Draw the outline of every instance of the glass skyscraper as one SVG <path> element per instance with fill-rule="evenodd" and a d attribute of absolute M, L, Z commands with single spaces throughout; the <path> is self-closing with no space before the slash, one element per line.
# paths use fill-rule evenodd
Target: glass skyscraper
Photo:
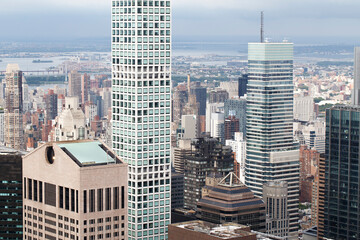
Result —
<path fill-rule="evenodd" d="M 112 1 L 112 111 L 112 136 L 113 148 L 119 156 L 129 164 L 128 215 L 128 239 L 155 240 L 167 239 L 167 226 L 170 222 L 171 201 L 170 186 L 170 155 L 171 151 L 170 142 L 171 100 L 171 16 L 170 1 L 136 0 L 127 1 Z"/>
<path fill-rule="evenodd" d="M 297 238 L 298 224 L 299 182 L 299 150 L 293 139 L 293 44 L 285 42 L 281 43 L 249 43 L 248 48 L 248 73 L 247 96 L 247 150 L 245 176 L 245 184 L 258 196 L 262 196 L 263 190 L 263 183 L 271 181 L 288 181 L 288 212 L 290 221 L 289 226 L 290 238 Z"/>
<path fill-rule="evenodd" d="M 360 238 L 360 217 L 359 167 L 360 147 L 359 143 L 360 119 L 360 107 L 344 106 L 337 106 L 326 110 L 326 141 L 325 164 L 324 224 L 324 237 L 331 239 L 345 239 L 354 240 Z"/>

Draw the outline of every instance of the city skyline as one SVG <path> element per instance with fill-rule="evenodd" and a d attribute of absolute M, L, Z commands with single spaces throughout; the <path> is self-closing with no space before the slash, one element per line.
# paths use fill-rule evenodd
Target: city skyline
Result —
<path fill-rule="evenodd" d="M 359 2 L 352 0 L 331 2 L 323 0 L 314 2 L 309 0 L 289 3 L 283 0 L 269 1 L 259 0 L 242 2 L 231 0 L 225 0 L 226 4 L 215 1 L 197 1 L 193 4 L 190 0 L 182 1 L 176 0 L 174 4 L 173 17 L 174 22 L 173 27 L 174 41 L 242 41 L 246 42 L 258 40 L 259 22 L 258 13 L 263 10 L 265 14 L 265 32 L 267 37 L 276 40 L 287 38 L 293 42 L 312 43 L 347 43 L 352 44 L 359 43 L 360 34 L 353 30 L 360 24 L 360 17 L 355 13 L 360 6 Z M 60 41 L 64 40 L 105 38 L 111 33 L 108 24 L 110 20 L 109 11 L 110 1 L 93 0 L 89 1 L 71 1 L 67 0 L 62 2 L 40 0 L 30 1 L 20 0 L 23 9 L 19 8 L 19 0 L 15 3 L 6 1 L 0 10 L 0 21 L 5 22 L 0 37 L 4 41 L 16 40 L 21 41 Z M 18 17 L 20 12 L 22 17 Z"/>

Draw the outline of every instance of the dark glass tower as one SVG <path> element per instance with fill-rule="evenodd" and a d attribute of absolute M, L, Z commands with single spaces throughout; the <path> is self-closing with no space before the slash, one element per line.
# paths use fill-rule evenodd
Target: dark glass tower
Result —
<path fill-rule="evenodd" d="M 238 78 L 238 95 L 239 97 L 244 96 L 247 92 L 248 76 L 247 74 L 243 74 L 242 76 Z"/>
<path fill-rule="evenodd" d="M 23 239 L 23 227 L 22 194 L 22 156 L 26 153 L 9 148 L 4 147 L 0 147 L 0 239 L 16 239 L 20 240 Z"/>
<path fill-rule="evenodd" d="M 338 106 L 326 110 L 326 141 L 325 164 L 325 189 L 324 212 L 324 237 L 335 239 L 343 239 L 354 240 L 360 238 L 360 197 L 359 186 L 360 182 L 359 175 L 359 153 L 360 107 Z"/>

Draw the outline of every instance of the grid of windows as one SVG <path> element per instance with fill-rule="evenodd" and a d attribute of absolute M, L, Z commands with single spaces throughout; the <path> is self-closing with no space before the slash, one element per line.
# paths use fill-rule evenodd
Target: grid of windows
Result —
<path fill-rule="evenodd" d="M 119 156 L 129 164 L 128 207 L 128 231 L 129 239 L 167 239 L 167 226 L 170 222 L 170 158 L 171 148 L 170 143 L 171 95 L 171 26 L 170 1 L 130 0 L 132 1 L 112 1 L 112 111 L 112 132 L 113 148 Z M 123 196 L 122 189 L 118 189 L 119 193 Z"/>

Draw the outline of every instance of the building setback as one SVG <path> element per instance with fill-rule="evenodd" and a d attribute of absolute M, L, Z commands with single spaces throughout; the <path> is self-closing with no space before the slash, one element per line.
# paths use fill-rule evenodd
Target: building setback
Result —
<path fill-rule="evenodd" d="M 26 153 L 22 152 L 16 150 L 4 147 L 0 147 L 0 227 L 0 239 L 14 239 L 19 240 L 23 239 L 23 234 L 22 205 L 22 156 Z"/>
<path fill-rule="evenodd" d="M 188 209 L 196 209 L 197 203 L 201 197 L 201 190 L 205 185 L 205 180 L 207 175 L 215 171 L 219 174 L 224 176 L 233 170 L 234 159 L 231 148 L 220 143 L 217 139 L 205 137 L 206 138 L 199 138 L 192 141 L 190 153 L 185 156 L 184 169 L 184 207 Z"/>
<path fill-rule="evenodd" d="M 356 106 L 337 106 L 326 110 L 326 140 L 325 163 L 325 188 L 324 211 L 324 229 L 322 237 L 334 239 L 345 239 L 354 240 L 360 238 L 360 214 L 359 169 L 360 149 L 359 145 L 360 119 L 360 107 Z"/>
<path fill-rule="evenodd" d="M 213 175 L 206 178 L 206 184 L 202 191 L 202 196 L 197 205 L 198 210 L 201 220 L 207 221 L 218 224 L 228 222 L 232 222 L 244 225 L 250 226 L 251 230 L 262 232 L 265 232 L 265 203 L 259 198 L 254 196 L 250 189 L 245 186 L 235 174 L 231 172 L 226 177 L 217 177 Z"/>
<path fill-rule="evenodd" d="M 68 142 L 47 143 L 23 157 L 23 179 L 24 239 L 118 239 L 123 240 L 127 239 L 127 165 L 120 160 L 107 146 L 98 141 L 66 141 Z"/>

